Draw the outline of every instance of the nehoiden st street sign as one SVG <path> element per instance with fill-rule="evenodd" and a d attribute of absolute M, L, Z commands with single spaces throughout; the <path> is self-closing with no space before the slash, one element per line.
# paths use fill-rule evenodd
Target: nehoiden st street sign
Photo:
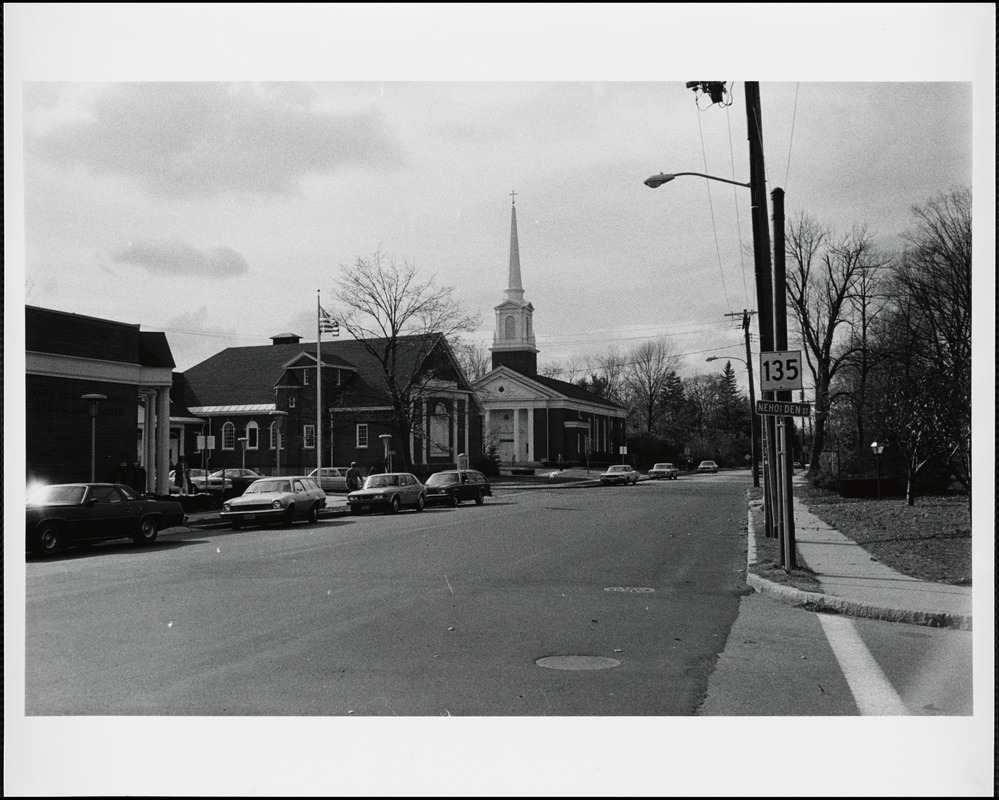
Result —
<path fill-rule="evenodd" d="M 811 404 L 806 402 L 797 402 L 757 400 L 756 405 L 757 414 L 764 415 L 787 416 L 811 416 Z"/>

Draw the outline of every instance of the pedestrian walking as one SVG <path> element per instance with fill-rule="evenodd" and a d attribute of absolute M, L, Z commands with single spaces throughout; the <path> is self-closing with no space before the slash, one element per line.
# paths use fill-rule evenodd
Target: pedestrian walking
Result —
<path fill-rule="evenodd" d="M 352 461 L 346 475 L 346 483 L 348 492 L 354 491 L 360 489 L 362 485 L 362 479 L 360 471 L 357 467 L 356 461 Z"/>

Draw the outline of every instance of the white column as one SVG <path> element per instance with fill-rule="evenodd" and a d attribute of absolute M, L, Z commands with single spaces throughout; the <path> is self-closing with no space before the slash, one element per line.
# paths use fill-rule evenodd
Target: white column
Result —
<path fill-rule="evenodd" d="M 169 387 L 160 387 L 158 395 L 156 454 L 155 460 L 156 464 L 156 477 L 155 490 L 157 494 L 169 495 L 169 444 L 170 422 Z"/>
<path fill-rule="evenodd" d="M 513 426 L 514 446 L 513 450 L 514 454 L 514 461 L 518 463 L 521 459 L 520 440 L 520 408 L 512 408 L 513 422 Z"/>
<path fill-rule="evenodd" d="M 470 425 L 470 399 L 467 395 L 465 399 L 464 414 L 465 420 L 464 451 L 467 455 L 469 453 L 470 435 L 469 427 Z"/>
<path fill-rule="evenodd" d="M 535 462 L 538 460 L 534 451 L 535 449 L 534 434 L 534 417 L 533 408 L 526 409 L 527 419 L 527 431 L 528 449 L 527 456 L 530 461 Z"/>
<path fill-rule="evenodd" d="M 451 450 L 457 464 L 457 457 L 461 451 L 459 450 L 458 427 L 458 406 L 459 398 L 456 396 L 452 398 L 452 417 L 453 421 L 452 425 Z"/>
<path fill-rule="evenodd" d="M 142 450 L 142 465 L 146 473 L 145 483 L 141 487 L 141 491 L 149 491 L 152 486 L 151 481 L 154 474 L 154 445 L 156 432 L 155 427 L 156 412 L 155 405 L 155 393 L 147 390 L 143 393 L 145 398 Z"/>

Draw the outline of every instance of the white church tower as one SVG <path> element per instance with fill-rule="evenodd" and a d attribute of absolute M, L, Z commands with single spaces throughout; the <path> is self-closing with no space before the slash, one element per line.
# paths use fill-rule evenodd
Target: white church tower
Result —
<path fill-rule="evenodd" d="M 537 351 L 533 327 L 533 305 L 525 300 L 521 276 L 515 200 L 515 192 L 511 192 L 512 199 L 511 236 L 508 287 L 505 291 L 506 299 L 495 307 L 495 328 L 492 349 L 492 367 L 507 366 L 524 375 L 537 376 Z"/>

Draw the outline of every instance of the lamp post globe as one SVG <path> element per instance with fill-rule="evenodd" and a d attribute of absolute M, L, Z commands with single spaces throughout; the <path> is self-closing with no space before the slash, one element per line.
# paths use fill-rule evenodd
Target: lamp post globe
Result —
<path fill-rule="evenodd" d="M 82 395 L 81 399 L 88 401 L 92 424 L 91 425 L 91 483 L 95 482 L 96 468 L 95 446 L 96 444 L 96 418 L 98 413 L 100 401 L 104 401 L 108 399 L 106 395 L 100 394 L 92 393 Z"/>

